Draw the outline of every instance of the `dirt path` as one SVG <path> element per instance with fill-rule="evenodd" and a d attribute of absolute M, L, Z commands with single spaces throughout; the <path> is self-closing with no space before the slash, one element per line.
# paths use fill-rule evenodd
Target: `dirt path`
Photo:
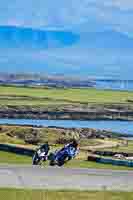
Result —
<path fill-rule="evenodd" d="M 89 146 L 83 147 L 82 146 L 81 150 L 93 150 L 107 148 L 117 147 L 116 146 L 121 144 L 117 141 L 105 140 L 102 142 L 100 143 L 102 144 Z"/>

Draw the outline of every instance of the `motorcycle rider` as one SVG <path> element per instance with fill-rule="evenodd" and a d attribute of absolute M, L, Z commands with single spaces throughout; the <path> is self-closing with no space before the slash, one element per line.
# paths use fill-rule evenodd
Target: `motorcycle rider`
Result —
<path fill-rule="evenodd" d="M 65 162 L 70 160 L 74 158 L 78 153 L 79 149 L 78 146 L 78 142 L 74 139 L 71 143 L 67 144 L 61 149 L 55 152 L 54 154 L 50 155 L 50 165 L 52 166 L 56 164 L 59 166 L 62 166 Z"/>
<path fill-rule="evenodd" d="M 39 159 L 40 157 L 40 153 L 44 153 L 45 151 L 46 158 L 47 160 L 48 151 L 49 153 L 50 147 L 48 141 L 47 142 L 41 145 L 36 151 L 33 157 L 34 158 Z"/>
<path fill-rule="evenodd" d="M 69 156 L 69 160 L 70 160 L 78 154 L 79 150 L 79 144 L 77 140 L 75 139 L 73 139 L 72 142 L 64 146 L 66 147 L 63 148 L 68 148 L 72 149 L 72 154 L 73 155 Z"/>
<path fill-rule="evenodd" d="M 73 139 L 71 143 L 66 144 L 61 150 L 62 151 L 64 151 L 66 149 L 71 149 L 71 156 L 70 154 L 68 160 L 70 160 L 74 157 L 79 153 L 79 144 L 77 140 L 75 139 Z"/>
<path fill-rule="evenodd" d="M 38 150 L 42 151 L 40 152 L 45 152 L 46 156 L 47 155 L 50 149 L 50 147 L 48 141 L 47 142 L 40 146 Z"/>

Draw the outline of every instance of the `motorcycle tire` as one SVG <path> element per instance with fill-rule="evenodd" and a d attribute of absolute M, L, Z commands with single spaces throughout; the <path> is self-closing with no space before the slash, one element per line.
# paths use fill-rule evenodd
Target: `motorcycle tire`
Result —
<path fill-rule="evenodd" d="M 37 160 L 33 160 L 32 165 L 38 165 L 39 163 L 39 161 Z"/>
<path fill-rule="evenodd" d="M 40 161 L 40 160 L 36 155 L 36 154 L 33 156 L 32 165 L 38 165 Z"/>
<path fill-rule="evenodd" d="M 65 155 L 59 159 L 58 160 L 58 166 L 60 166 L 60 167 L 64 165 L 65 163 L 65 161 L 68 156 L 69 155 Z"/>
<path fill-rule="evenodd" d="M 56 165 L 55 164 L 55 162 L 54 161 L 50 161 L 49 165 L 52 166 Z"/>

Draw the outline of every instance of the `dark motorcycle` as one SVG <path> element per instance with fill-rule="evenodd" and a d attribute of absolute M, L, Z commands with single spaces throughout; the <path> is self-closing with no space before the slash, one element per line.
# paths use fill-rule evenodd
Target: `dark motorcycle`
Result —
<path fill-rule="evenodd" d="M 41 165 L 45 160 L 46 162 L 47 158 L 46 152 L 42 152 L 40 149 L 36 151 L 33 156 L 32 160 L 32 164 L 35 165 Z"/>

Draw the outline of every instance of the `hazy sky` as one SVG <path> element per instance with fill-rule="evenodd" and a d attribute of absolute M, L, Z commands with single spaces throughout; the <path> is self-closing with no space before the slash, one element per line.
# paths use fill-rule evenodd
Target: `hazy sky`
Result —
<path fill-rule="evenodd" d="M 80 35 L 81 39 L 75 46 L 64 48 L 60 50 L 56 49 L 56 54 L 54 49 L 42 52 L 37 52 L 33 54 L 30 51 L 23 55 L 17 51 L 18 60 L 15 59 L 16 54 L 8 54 L 9 58 L 5 61 L 6 55 L 2 54 L 0 58 L 0 65 L 7 66 L 7 70 L 17 70 L 20 65 L 25 69 L 29 66 L 29 70 L 35 69 L 37 70 L 35 66 L 40 63 L 40 68 L 42 71 L 42 66 L 48 66 L 44 69 L 50 69 L 54 66 L 55 71 L 63 71 L 63 66 L 66 71 L 72 70 L 78 73 L 85 74 L 92 75 L 96 74 L 100 76 L 105 75 L 109 75 L 116 73 L 116 76 L 125 77 L 131 77 L 130 71 L 132 70 L 133 62 L 132 54 L 133 46 L 128 44 L 132 43 L 133 31 L 133 1 L 129 0 L 63 0 L 21 0 L 0 0 L 0 25 L 14 25 L 23 27 L 30 27 L 55 30 L 56 29 L 70 30 Z M 95 32 L 96 34 L 94 40 L 94 45 L 90 46 L 91 40 L 90 32 Z M 100 48 L 99 40 L 104 42 L 104 38 L 107 38 L 108 45 L 103 45 L 103 48 Z M 120 37 L 121 45 L 118 44 L 119 48 L 116 47 Z M 21 56 L 23 61 L 20 63 Z M 112 47 L 112 42 L 115 45 Z M 99 34 L 101 31 L 103 35 Z"/>
<path fill-rule="evenodd" d="M 93 22 L 92 26 L 100 24 L 105 24 L 114 28 L 115 29 L 125 32 L 129 32 L 130 35 L 133 28 L 132 20 L 133 18 L 133 1 L 129 0 L 115 0 L 111 1 L 103 0 L 56 0 L 53 3 L 53 0 L 22 0 L 24 1 L 16 0 L 0 0 L 0 24 L 18 25 L 23 26 L 39 27 L 43 27 L 47 26 L 52 28 L 55 27 L 59 27 L 64 28 L 78 26 L 83 26 L 86 24 L 90 25 L 89 27 L 84 27 L 84 29 L 91 29 L 91 20 Z"/>

